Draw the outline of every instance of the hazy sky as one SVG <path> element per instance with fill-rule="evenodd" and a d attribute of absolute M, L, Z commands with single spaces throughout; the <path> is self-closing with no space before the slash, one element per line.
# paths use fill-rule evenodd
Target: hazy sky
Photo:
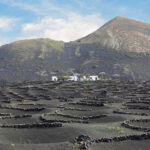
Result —
<path fill-rule="evenodd" d="M 8 43 L 14 41 L 23 39 L 40 38 L 40 37 L 45 38 L 49 38 L 57 40 L 72 41 L 84 36 L 96 30 L 106 22 L 111 19 L 117 16 L 121 16 L 143 21 L 149 23 L 150 23 L 150 0 L 0 0 L 0 45 Z"/>

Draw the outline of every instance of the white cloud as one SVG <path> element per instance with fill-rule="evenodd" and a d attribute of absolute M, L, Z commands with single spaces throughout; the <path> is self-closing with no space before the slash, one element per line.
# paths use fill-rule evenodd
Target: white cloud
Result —
<path fill-rule="evenodd" d="M 0 17 L 0 30 L 6 31 L 10 31 L 8 30 L 12 29 L 13 25 L 16 23 L 16 19 L 12 18 L 2 17 Z"/>
<path fill-rule="evenodd" d="M 4 42 L 0 42 L 0 46 L 4 45 Z"/>
<path fill-rule="evenodd" d="M 29 3 L 25 1 L 21 0 L 18 1 L 14 0 L 2 0 L 3 3 L 12 7 L 14 7 L 27 11 L 29 11 L 36 14 L 40 19 L 34 20 L 33 22 L 29 22 L 22 25 L 21 22 L 17 24 L 18 26 L 17 28 L 19 32 L 16 32 L 16 34 L 13 39 L 10 40 L 6 43 L 18 40 L 36 38 L 50 38 L 55 40 L 72 41 L 78 39 L 91 33 L 97 29 L 102 25 L 106 22 L 105 21 L 101 16 L 96 14 L 90 15 L 83 15 L 70 12 L 71 11 L 73 11 L 71 6 L 70 5 L 66 5 L 65 10 L 63 7 L 59 7 L 54 4 L 48 0 L 43 0 L 45 1 L 37 0 L 32 2 L 34 3 Z M 12 27 L 12 21 L 10 26 L 6 26 L 2 29 L 7 31 L 7 30 L 12 28 Z M 82 2 L 81 4 L 79 0 L 75 0 L 73 1 L 82 6 L 82 5 L 84 5 Z M 16 27 L 17 26 L 13 26 L 15 28 L 13 28 L 15 31 Z M 20 30 L 20 26 L 21 24 L 22 28 Z M 66 7 L 68 8 L 70 9 L 66 9 Z"/>
<path fill-rule="evenodd" d="M 44 16 L 53 12 L 58 13 L 63 13 L 61 14 L 65 13 L 64 9 L 63 9 L 52 4 L 53 3 L 48 0 L 35 0 L 32 4 L 32 0 L 31 2 L 27 2 L 23 0 L 18 1 L 16 0 L 1 0 L 3 3 L 12 7 L 14 7 L 27 11 L 29 11 L 41 16 Z"/>
<path fill-rule="evenodd" d="M 0 35 L 0 46 L 4 45 L 5 44 L 9 43 L 13 40 L 11 38 L 3 36 L 4 35 Z"/>
<path fill-rule="evenodd" d="M 32 23 L 24 24 L 22 28 L 22 38 L 26 39 L 27 38 L 50 38 L 56 40 L 70 41 L 75 40 L 82 37 L 87 35 L 88 34 L 89 34 L 97 29 L 105 23 L 105 21 L 101 16 L 97 15 L 96 14 L 83 16 L 78 14 L 70 13 L 70 15 L 68 15 L 64 18 L 59 18 L 45 17 L 35 23 Z"/>

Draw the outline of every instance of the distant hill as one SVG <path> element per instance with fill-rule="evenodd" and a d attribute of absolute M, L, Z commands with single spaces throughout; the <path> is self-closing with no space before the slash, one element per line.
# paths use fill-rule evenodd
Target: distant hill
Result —
<path fill-rule="evenodd" d="M 49 39 L 36 39 L 19 41 L 9 44 L 0 47 L 0 80 L 14 81 L 37 80 L 46 80 L 50 79 L 53 74 L 60 75 L 76 73 L 83 73 L 98 74 L 101 72 L 106 72 L 106 77 L 109 78 L 114 77 L 116 74 L 120 76 L 121 79 L 146 80 L 150 80 L 150 25 L 145 23 L 128 19 L 121 17 L 117 17 L 110 21 L 93 33 L 85 37 L 75 41 L 66 43 L 61 41 L 56 41 Z"/>
<path fill-rule="evenodd" d="M 61 65 L 62 63 L 60 59 L 62 55 L 64 52 L 64 46 L 65 46 L 64 42 L 60 41 L 56 41 L 48 39 L 35 39 L 31 40 L 28 40 L 18 41 L 14 43 L 8 44 L 1 47 L 0 48 L 0 79 L 11 81 L 15 81 L 34 80 L 41 80 L 50 78 L 50 76 L 53 70 L 56 71 L 57 69 L 61 71 L 62 69 Z"/>

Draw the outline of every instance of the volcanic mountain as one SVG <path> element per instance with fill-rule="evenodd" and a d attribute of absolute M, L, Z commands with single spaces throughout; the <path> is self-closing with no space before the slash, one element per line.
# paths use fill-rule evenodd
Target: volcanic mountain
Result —
<path fill-rule="evenodd" d="M 108 48 L 120 51 L 134 52 L 139 53 L 149 53 L 150 51 L 149 46 L 150 48 L 150 24 L 143 23 L 138 21 L 135 21 L 121 17 L 116 17 L 116 18 L 107 23 L 99 29 L 93 33 L 87 36 L 80 40 L 81 42 L 90 43 L 97 43 L 102 46 Z"/>
<path fill-rule="evenodd" d="M 0 47 L 0 80 L 14 81 L 37 80 L 46 80 L 50 79 L 52 75 L 69 75 L 73 73 L 95 74 L 99 74 L 101 72 L 106 72 L 106 78 L 111 78 L 116 76 L 122 79 L 143 80 L 150 80 L 150 24 L 140 22 L 121 17 L 117 17 L 104 25 L 96 31 L 85 37 L 75 41 L 66 43 L 62 41 L 56 41 L 49 39 L 37 39 L 18 41 L 10 44 L 4 45 Z"/>

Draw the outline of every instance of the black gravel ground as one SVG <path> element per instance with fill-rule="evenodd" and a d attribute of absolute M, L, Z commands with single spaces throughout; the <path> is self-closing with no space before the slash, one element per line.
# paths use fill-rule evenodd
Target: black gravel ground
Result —
<path fill-rule="evenodd" d="M 15 84 L 9 83 L 2 87 L 0 87 L 0 149 L 5 150 L 77 150 L 81 149 L 98 150 L 149 150 L 150 142 L 150 136 L 149 132 L 150 128 L 150 97 L 150 82 L 136 82 L 112 80 L 106 80 L 108 81 L 86 82 L 52 82 L 48 81 L 42 82 L 27 82 Z"/>

